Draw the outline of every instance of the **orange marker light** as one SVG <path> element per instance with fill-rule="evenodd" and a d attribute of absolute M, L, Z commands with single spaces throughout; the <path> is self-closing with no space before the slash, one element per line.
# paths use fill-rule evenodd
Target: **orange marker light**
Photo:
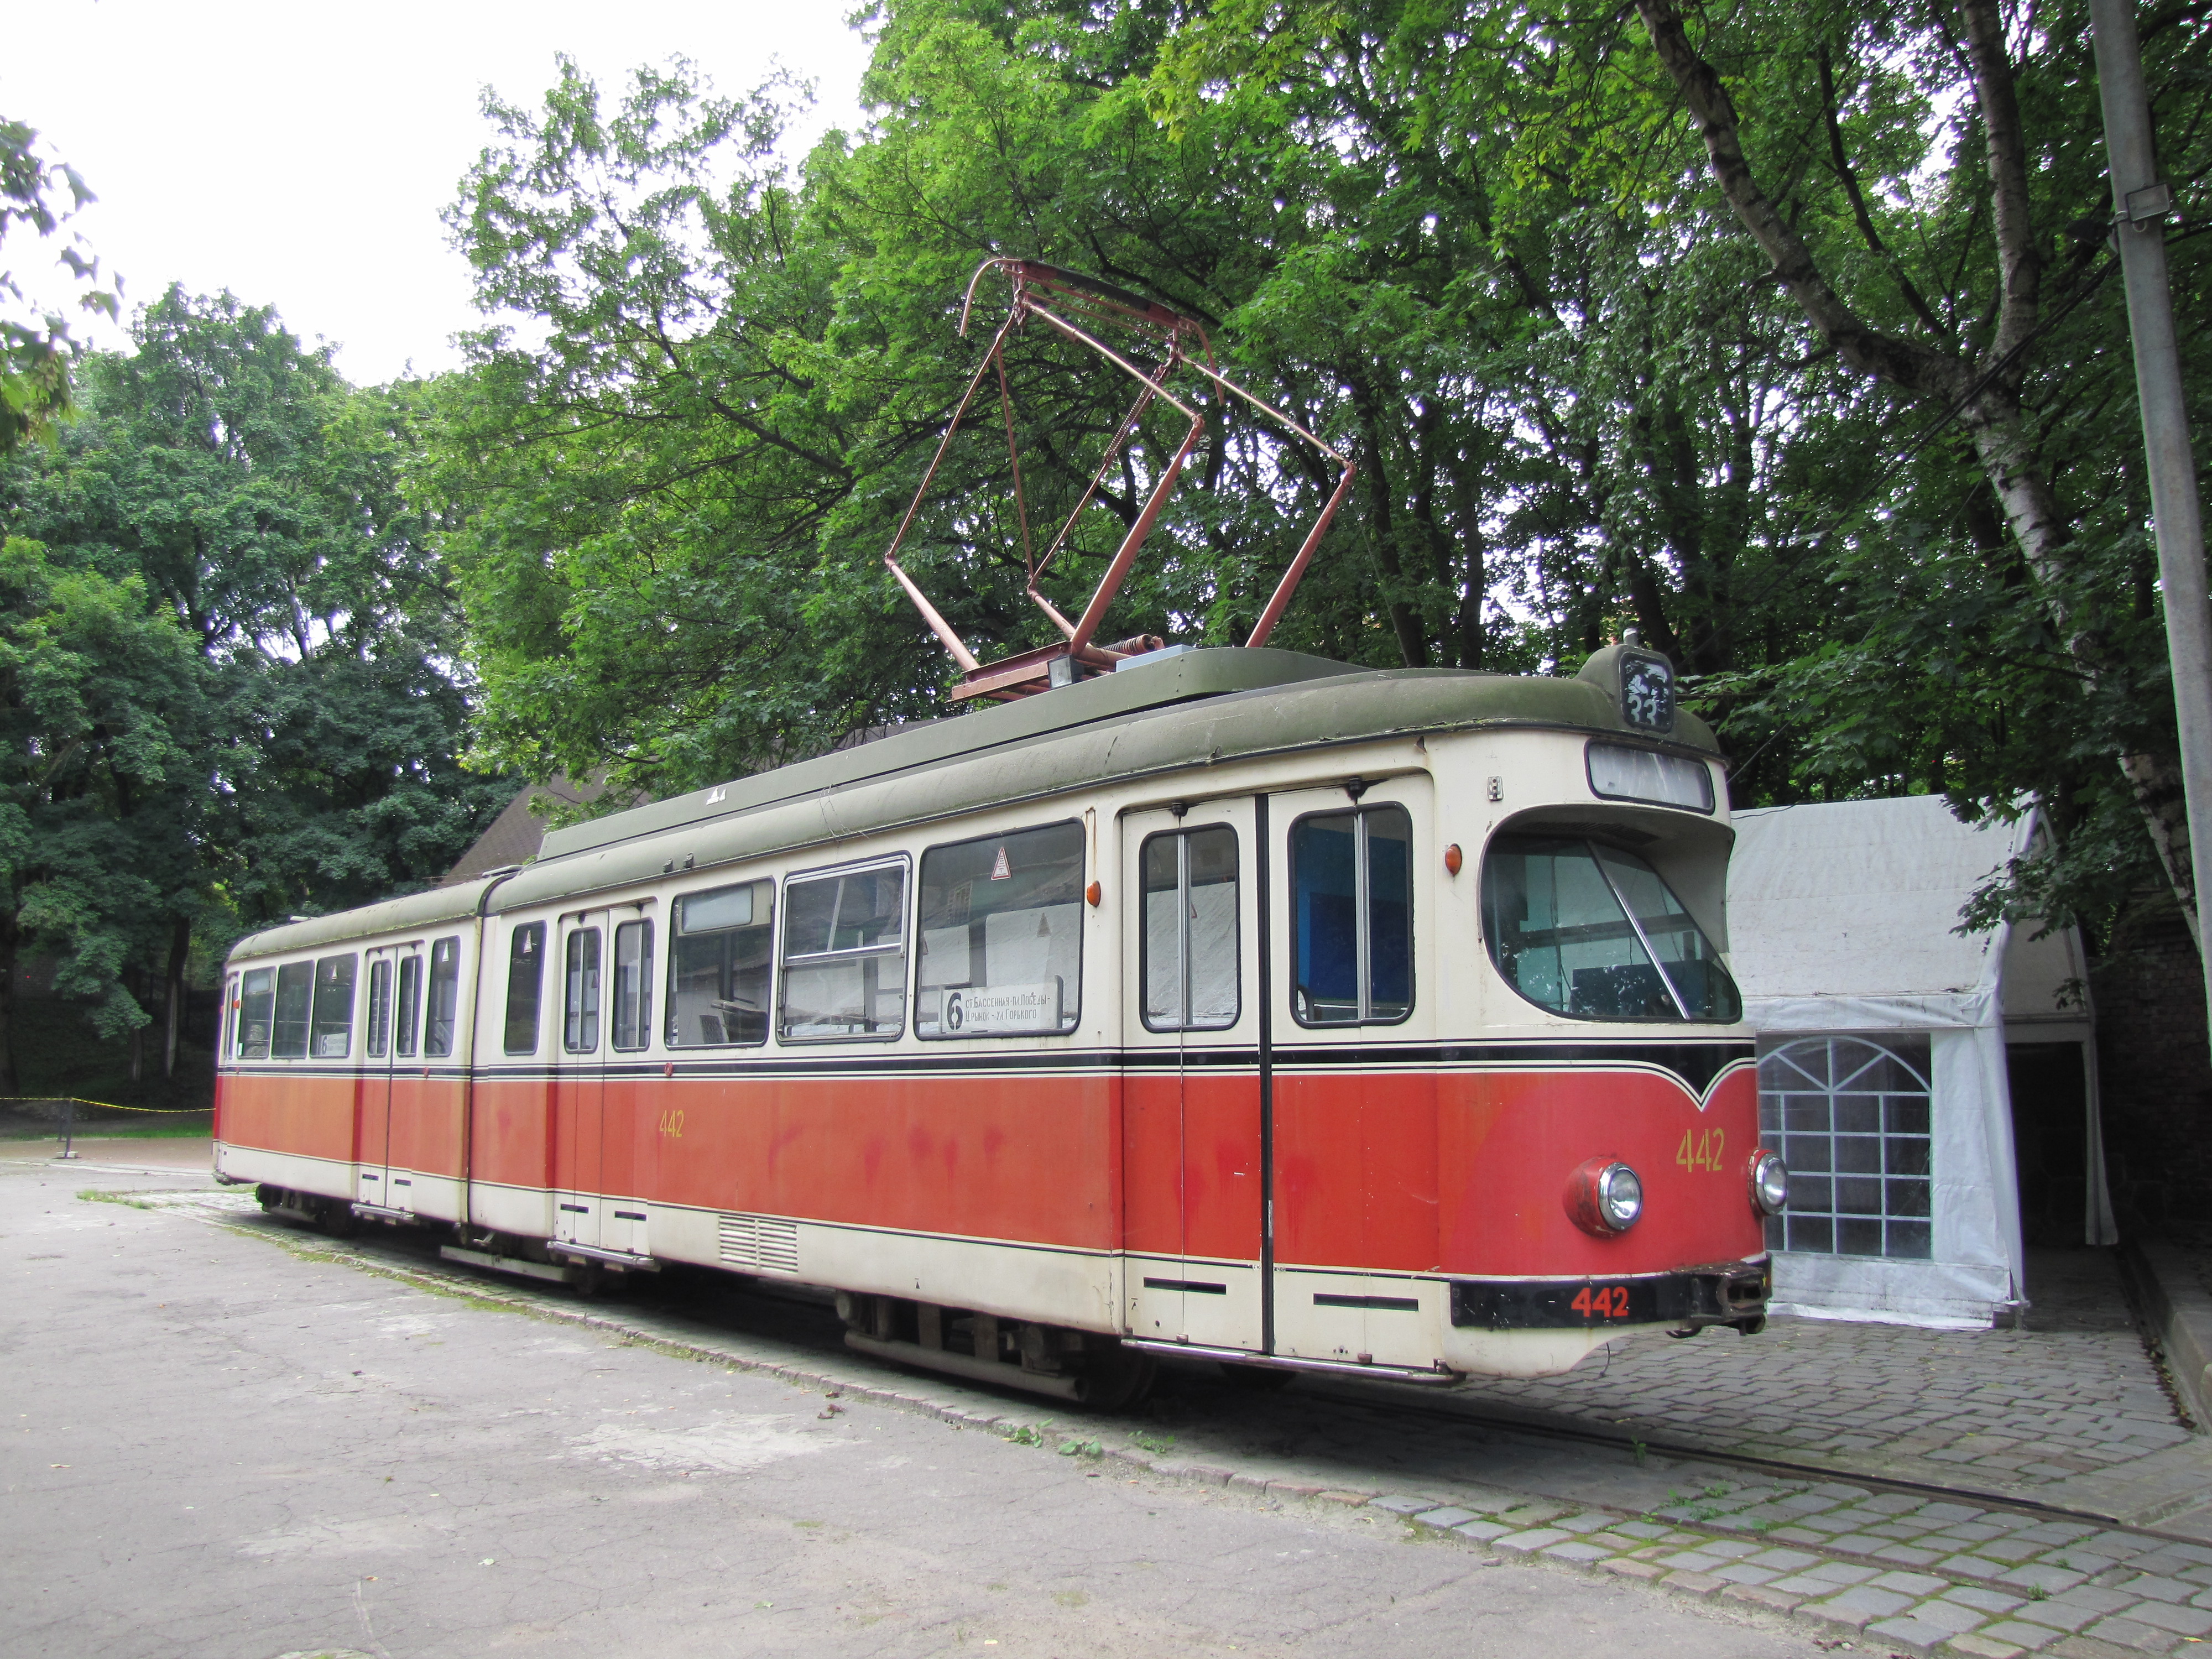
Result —
<path fill-rule="evenodd" d="M 1100 904 L 1103 895 L 1101 884 L 1097 880 L 1089 884 L 1085 890 L 1085 898 L 1090 906 L 1096 908 Z"/>
<path fill-rule="evenodd" d="M 1457 843 L 1448 845 L 1444 855 L 1444 864 L 1449 874 L 1455 876 L 1461 872 L 1463 861 L 1462 850 Z"/>

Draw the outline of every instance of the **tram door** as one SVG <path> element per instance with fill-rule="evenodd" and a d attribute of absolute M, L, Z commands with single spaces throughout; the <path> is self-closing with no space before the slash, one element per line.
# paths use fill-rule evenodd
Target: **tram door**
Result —
<path fill-rule="evenodd" d="M 393 1045 L 394 982 L 400 948 L 382 945 L 366 952 L 367 1004 L 362 1054 L 356 1075 L 356 1201 L 384 1208 L 405 1208 L 392 1194 L 391 1147 L 394 1056 Z"/>
<path fill-rule="evenodd" d="M 559 1031 L 552 1096 L 556 1240 L 603 1249 L 605 1212 L 607 1206 L 604 1152 L 605 1091 L 602 991 L 611 921 L 608 911 L 572 913 L 562 919 L 557 957 Z"/>
<path fill-rule="evenodd" d="M 1265 1338 L 1261 1099 L 1258 1067 L 1257 900 L 1252 798 L 1243 797 L 1128 814 L 1122 820 L 1121 890 L 1125 895 L 1123 1108 L 1127 1329 L 1139 1337 L 1259 1352 Z"/>

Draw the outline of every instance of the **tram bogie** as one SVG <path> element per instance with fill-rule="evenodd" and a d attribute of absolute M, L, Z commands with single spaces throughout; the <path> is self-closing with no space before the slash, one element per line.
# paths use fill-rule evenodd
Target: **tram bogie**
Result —
<path fill-rule="evenodd" d="M 889 1357 L 1097 1404 L 1141 1386 L 1153 1356 L 1419 1378 L 1555 1372 L 1630 1330 L 1758 1325 L 1766 1298 L 1751 1041 L 1725 969 L 1726 806 L 1709 733 L 1646 708 L 1655 659 L 1613 651 L 1573 680 L 1352 670 L 1283 652 L 1190 652 L 550 836 L 540 860 L 517 872 L 257 935 L 233 955 L 218 1096 L 217 1169 L 355 1213 L 448 1227 L 459 1249 L 611 1275 L 679 1263 L 838 1291 L 854 1344 Z"/>

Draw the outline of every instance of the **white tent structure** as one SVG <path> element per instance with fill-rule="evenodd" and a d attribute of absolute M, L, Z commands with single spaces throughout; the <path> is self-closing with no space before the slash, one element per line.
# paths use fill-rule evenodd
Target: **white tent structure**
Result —
<path fill-rule="evenodd" d="M 2069 1051 L 2040 1045 L 2079 1043 L 2086 1113 L 2086 1242 L 2108 1244 L 2115 1237 L 2102 1165 L 2086 966 L 2077 932 L 2012 923 L 1972 937 L 1954 933 L 1967 897 L 2040 834 L 2033 815 L 2011 826 L 1962 824 L 1932 795 L 1740 811 L 1728 893 L 1732 966 L 1759 1036 L 1762 1133 L 1790 1165 L 1792 1196 L 1789 1215 L 1770 1224 L 1778 1311 L 1940 1326 L 1985 1326 L 2018 1310 L 2028 1298 L 2006 1044 L 2036 1043 L 2039 1060 Z"/>

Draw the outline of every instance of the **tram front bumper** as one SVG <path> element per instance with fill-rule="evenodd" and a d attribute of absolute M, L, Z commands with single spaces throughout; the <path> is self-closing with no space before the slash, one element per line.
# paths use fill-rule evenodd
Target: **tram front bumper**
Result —
<path fill-rule="evenodd" d="M 1688 1335 L 1708 1326 L 1728 1325 L 1747 1335 L 1763 1329 L 1771 1289 L 1771 1261 L 1765 1256 L 1753 1261 L 1704 1266 L 1664 1273 L 1549 1280 L 1515 1279 L 1454 1279 L 1451 1289 L 1452 1325 L 1494 1331 L 1603 1328 L 1665 1325 L 1675 1334 Z"/>

